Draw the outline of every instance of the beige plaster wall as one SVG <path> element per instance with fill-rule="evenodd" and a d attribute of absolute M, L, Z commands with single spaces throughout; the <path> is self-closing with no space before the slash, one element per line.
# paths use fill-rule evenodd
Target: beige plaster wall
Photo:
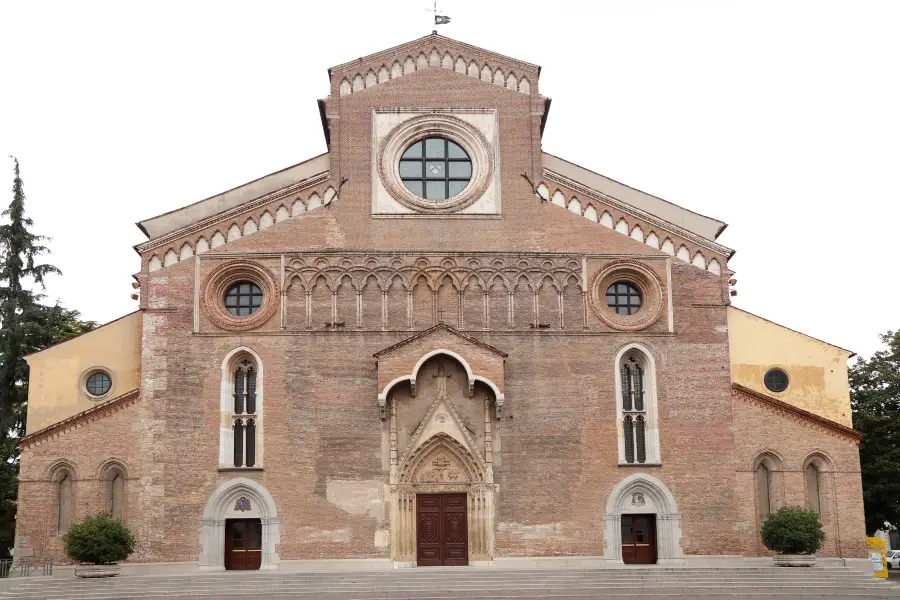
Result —
<path fill-rule="evenodd" d="M 139 388 L 140 381 L 142 312 L 135 312 L 104 325 L 90 332 L 39 352 L 29 355 L 26 359 L 30 367 L 27 428 L 29 434 L 95 406 L 100 402 L 114 398 L 124 393 Z M 112 387 L 109 393 L 99 400 L 88 395 L 83 386 L 83 375 L 95 368 L 101 368 L 111 374 Z"/>
<path fill-rule="evenodd" d="M 732 381 L 846 426 L 852 426 L 847 366 L 851 352 L 797 332 L 736 308 L 728 307 L 728 322 L 730 362 Z M 774 393 L 764 386 L 764 374 L 772 367 L 782 368 L 788 374 L 790 384 L 783 393 Z"/>

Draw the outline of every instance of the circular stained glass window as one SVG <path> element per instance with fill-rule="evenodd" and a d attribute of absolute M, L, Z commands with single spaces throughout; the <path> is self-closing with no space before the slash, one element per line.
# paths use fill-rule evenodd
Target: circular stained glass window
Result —
<path fill-rule="evenodd" d="M 258 310 L 262 304 L 263 295 L 261 290 L 255 283 L 244 281 L 235 284 L 229 288 L 225 295 L 224 300 L 226 309 L 232 314 L 236 316 L 249 316 Z"/>
<path fill-rule="evenodd" d="M 456 143 L 448 139 L 440 137 L 430 137 L 415 142 L 405 151 L 400 160 L 399 171 L 401 180 L 406 188 L 415 195 L 428 200 L 441 201 L 457 196 L 466 188 L 472 178 L 472 162 L 468 154 Z"/>
<path fill-rule="evenodd" d="M 90 374 L 86 381 L 86 388 L 89 394 L 96 396 L 102 396 L 108 393 L 111 388 L 111 378 L 107 373 L 100 371 Z"/>
<path fill-rule="evenodd" d="M 629 282 L 616 282 L 609 286 L 606 292 L 607 306 L 619 315 L 632 315 L 638 312 L 642 304 L 642 299 L 640 291 L 635 285 Z"/>
<path fill-rule="evenodd" d="M 766 372 L 764 379 L 764 383 L 767 389 L 773 392 L 778 393 L 785 391 L 789 384 L 789 379 L 787 373 L 781 369 L 773 368 Z"/>

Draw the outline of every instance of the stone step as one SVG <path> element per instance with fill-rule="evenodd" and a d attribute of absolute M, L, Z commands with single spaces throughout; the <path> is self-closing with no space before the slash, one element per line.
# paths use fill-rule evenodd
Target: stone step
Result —
<path fill-rule="evenodd" d="M 524 586 L 507 590 L 491 590 L 490 595 L 533 596 L 539 593 L 541 597 L 570 595 L 585 596 L 677 595 L 689 597 L 719 594 L 750 596 L 782 597 L 787 595 L 844 597 L 849 595 L 871 597 L 900 598 L 898 591 L 894 586 L 819 586 L 757 587 L 748 585 L 725 588 L 718 586 L 664 586 L 612 588 L 605 586 L 583 586 L 560 588 L 547 588 Z M 133 591 L 129 590 L 96 590 L 85 593 L 33 593 L 19 594 L 14 592 L 12 597 L 34 599 L 64 598 L 68 600 L 77 599 L 124 598 L 203 597 L 280 595 L 303 596 L 353 596 L 374 594 L 380 596 L 418 597 L 435 594 L 462 597 L 485 595 L 486 591 L 479 587 L 452 589 L 374 589 L 285 588 L 276 586 L 246 589 L 173 590 L 169 593 L 162 593 L 158 590 Z"/>
<path fill-rule="evenodd" d="M 543 587 L 573 587 L 581 585 L 603 585 L 611 587 L 636 586 L 646 587 L 661 586 L 709 585 L 723 587 L 752 585 L 758 587 L 874 585 L 879 584 L 872 578 L 823 580 L 814 578 L 802 579 L 755 581 L 751 580 L 726 580 L 701 578 L 678 580 L 640 580 L 620 579 L 598 580 L 587 579 L 573 580 L 548 580 L 540 579 L 521 581 L 474 581 L 382 582 L 348 580 L 334 581 L 310 581 L 302 582 L 292 581 L 250 582 L 118 582 L 114 584 L 87 583 L 73 579 L 42 585 L 22 585 L 12 584 L 13 588 L 21 592 L 33 590 L 48 592 L 62 591 L 71 592 L 102 589 L 137 590 L 232 589 L 251 589 L 259 587 L 279 586 L 285 588 L 362 588 L 377 589 L 388 588 L 401 589 L 455 588 L 461 586 L 483 588 L 512 588 L 524 586 Z"/>
<path fill-rule="evenodd" d="M 497 600 L 507 598 L 530 598 L 580 600 L 600 600 L 614 598 L 649 599 L 708 600 L 757 600 L 764 598 L 783 600 L 842 599 L 897 598 L 896 592 L 877 591 L 877 592 L 847 589 L 831 591 L 809 590 L 799 593 L 774 593 L 770 591 L 755 593 L 737 593 L 716 591 L 694 592 L 672 592 L 658 593 L 642 591 L 621 592 L 587 593 L 561 589 L 558 593 L 542 593 L 538 596 L 528 591 L 508 593 L 503 592 L 486 595 L 482 593 L 468 593 L 446 594 L 439 593 L 391 594 L 372 593 L 352 594 L 317 594 L 315 598 L 326 598 L 333 600 L 445 600 L 464 598 L 470 600 Z M 257 594 L 224 596 L 219 592 L 211 594 L 146 595 L 132 596 L 98 594 L 84 597 L 93 600 L 157 600 L 177 598 L 185 599 L 204 598 L 214 598 L 218 600 L 274 597 Z M 42 600 L 69 600 L 70 596 L 41 596 Z M 21 598 L 21 596 L 6 595 L 10 598 Z M 288 595 L 281 593 L 278 597 Z"/>
<path fill-rule="evenodd" d="M 533 569 L 505 570 L 457 567 L 443 567 L 389 571 L 323 572 L 237 572 L 167 575 L 126 575 L 110 579 L 76 579 L 69 570 L 53 577 L 10 581 L 9 593 L 0 595 L 2 599 L 39 600 L 107 600 L 133 598 L 152 600 L 167 598 L 236 598 L 292 596 L 336 600 L 360 599 L 515 598 L 678 598 L 689 600 L 708 598 L 750 599 L 771 598 L 786 600 L 793 598 L 900 598 L 900 587 L 847 568 L 836 567 L 801 569 L 765 567 L 709 568 L 683 568 L 639 567 L 595 569 Z"/>

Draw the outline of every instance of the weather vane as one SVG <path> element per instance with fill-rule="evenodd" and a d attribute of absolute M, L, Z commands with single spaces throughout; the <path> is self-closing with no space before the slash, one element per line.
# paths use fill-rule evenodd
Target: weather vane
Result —
<path fill-rule="evenodd" d="M 442 15 L 438 14 L 437 4 L 435 0 L 433 7 L 433 9 L 426 9 L 426 12 L 434 12 L 434 24 L 435 28 L 432 32 L 433 34 L 437 34 L 436 26 L 438 25 L 449 24 L 451 20 L 450 16 Z"/>

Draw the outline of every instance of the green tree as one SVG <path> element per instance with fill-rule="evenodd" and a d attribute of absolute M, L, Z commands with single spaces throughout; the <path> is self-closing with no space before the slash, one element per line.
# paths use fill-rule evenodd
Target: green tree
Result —
<path fill-rule="evenodd" d="M 26 380 L 27 365 L 24 360 L 28 316 L 39 298 L 26 286 L 30 281 L 43 288 L 46 275 L 61 272 L 54 265 L 36 263 L 39 257 L 49 252 L 48 248 L 41 243 L 47 239 L 30 231 L 34 223 L 25 213 L 25 193 L 18 160 L 14 158 L 13 198 L 11 204 L 1 215 L 10 221 L 0 226 L 0 445 L 12 435 L 20 435 L 22 431 L 22 421 L 17 413 L 18 406 L 25 401 L 20 384 Z"/>
<path fill-rule="evenodd" d="M 768 549 L 781 554 L 813 554 L 820 549 L 825 538 L 820 519 L 815 511 L 798 506 L 784 506 L 769 515 L 761 526 L 761 538 L 764 544 Z"/>
<path fill-rule="evenodd" d="M 18 161 L 14 159 L 13 200 L 2 215 L 8 222 L 0 226 L 0 558 L 8 558 L 8 549 L 13 545 L 18 484 L 18 438 L 24 434 L 27 403 L 28 366 L 24 359 L 26 355 L 94 328 L 96 323 L 82 321 L 77 311 L 66 309 L 59 305 L 46 306 L 39 303 L 43 296 L 32 291 L 29 286 L 38 285 L 43 289 L 44 279 L 47 275 L 61 272 L 50 264 L 38 264 L 38 259 L 49 251 L 43 244 L 45 237 L 30 232 L 33 222 L 25 214 L 25 194 Z"/>
<path fill-rule="evenodd" d="M 878 351 L 868 360 L 860 357 L 849 370 L 851 401 L 854 428 L 863 434 L 860 444 L 860 453 L 866 526 L 867 533 L 871 535 L 887 522 L 900 527 L 900 331 L 889 331 L 879 337 L 887 348 Z"/>
<path fill-rule="evenodd" d="M 135 540 L 127 527 L 118 519 L 114 519 L 105 514 L 101 513 L 86 518 L 79 522 L 72 525 L 64 538 L 65 550 L 70 559 L 78 563 L 103 564 L 114 564 L 125 560 L 135 549 Z"/>

